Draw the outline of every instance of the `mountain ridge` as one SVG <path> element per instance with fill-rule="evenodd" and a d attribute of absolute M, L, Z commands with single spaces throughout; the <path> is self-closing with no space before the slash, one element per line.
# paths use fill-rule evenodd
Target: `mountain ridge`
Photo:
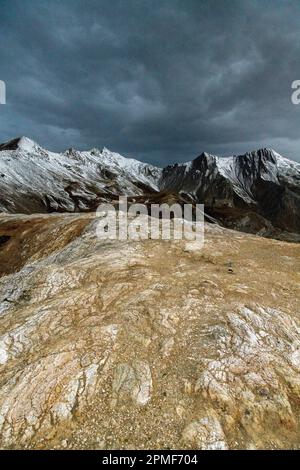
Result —
<path fill-rule="evenodd" d="M 0 211 L 15 213 L 79 212 L 95 210 L 98 204 L 115 200 L 121 195 L 128 195 L 132 200 L 149 201 L 154 197 L 156 202 L 170 194 L 180 202 L 205 203 L 206 213 L 227 227 L 266 236 L 277 236 L 277 232 L 286 232 L 292 234 L 292 240 L 300 234 L 300 164 L 283 157 L 271 148 L 263 148 L 240 155 L 220 157 L 203 152 L 194 159 L 184 163 L 175 163 L 162 168 L 112 152 L 105 147 L 101 150 L 94 148 L 88 151 L 81 151 L 71 148 L 60 153 L 48 151 L 27 137 L 19 137 L 0 145 Z"/>

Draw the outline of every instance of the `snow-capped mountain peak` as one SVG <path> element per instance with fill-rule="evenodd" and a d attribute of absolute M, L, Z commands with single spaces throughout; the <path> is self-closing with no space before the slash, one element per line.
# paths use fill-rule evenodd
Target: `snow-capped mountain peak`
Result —
<path fill-rule="evenodd" d="M 22 136 L 6 142 L 2 144 L 0 144 L 0 151 L 7 150 L 18 150 L 29 153 L 33 152 L 37 150 L 42 148 L 35 142 L 29 138 L 24 136 Z"/>
<path fill-rule="evenodd" d="M 227 225 L 229 220 L 238 220 L 250 212 L 253 221 L 253 213 L 257 214 L 282 229 L 300 233 L 300 164 L 284 158 L 272 149 L 267 147 L 241 155 L 235 155 L 227 157 L 219 157 L 207 153 L 203 153 L 193 160 L 180 165 L 170 165 L 163 170 L 160 188 L 165 191 L 170 191 L 190 195 L 197 202 L 204 203 L 208 214 L 214 217 L 222 217 L 222 221 Z M 257 218 L 254 222 L 247 222 L 250 231 L 256 231 Z M 261 219 L 259 219 L 258 227 L 261 223 Z"/>
<path fill-rule="evenodd" d="M 18 143 L 18 147 L 19 149 L 28 153 L 32 152 L 40 148 L 41 148 L 37 143 L 30 139 L 24 136 L 22 137 L 21 137 Z"/>
<path fill-rule="evenodd" d="M 205 204 L 207 214 L 217 220 L 221 220 L 225 225 L 255 232 L 259 231 L 258 227 L 274 227 L 278 229 L 300 234 L 300 164 L 287 159 L 271 148 L 264 148 L 240 155 L 220 157 L 204 152 L 195 159 L 185 163 L 170 165 L 163 169 L 144 163 L 133 158 L 127 158 L 105 147 L 101 150 L 95 148 L 88 151 L 81 151 L 71 148 L 61 153 L 49 152 L 27 137 L 20 137 L 0 145 L 0 211 L 16 213 L 89 211 L 96 209 L 100 202 L 117 200 L 120 195 L 149 198 L 150 193 L 161 193 L 153 195 L 156 201 L 165 194 L 177 194 L 181 199 L 188 195 L 188 200 Z"/>
<path fill-rule="evenodd" d="M 90 210 L 95 207 L 99 201 L 115 199 L 120 195 L 140 195 L 147 191 L 158 191 L 158 181 L 161 175 L 161 169 L 134 159 L 126 158 L 105 148 L 101 152 L 97 149 L 81 152 L 75 149 L 70 149 L 62 153 L 49 152 L 41 147 L 35 142 L 25 137 L 21 137 L 0 145 L 0 212 L 32 212 L 73 211 Z"/>

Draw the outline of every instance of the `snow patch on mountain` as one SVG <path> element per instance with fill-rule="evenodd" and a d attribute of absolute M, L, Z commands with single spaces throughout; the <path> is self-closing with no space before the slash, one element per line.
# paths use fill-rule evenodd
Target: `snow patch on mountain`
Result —
<path fill-rule="evenodd" d="M 36 143 L 25 137 L 5 143 L 0 148 L 0 188 L 1 192 L 0 205 L 0 211 L 9 212 L 43 212 L 43 206 L 50 206 L 50 210 L 60 210 L 71 211 L 76 210 L 76 200 L 79 210 L 87 210 L 98 197 L 109 198 L 120 195 L 142 195 L 146 188 L 154 191 L 158 191 L 158 181 L 161 175 L 161 169 L 133 159 L 128 159 L 105 148 L 101 151 L 97 149 L 80 152 L 74 149 L 70 149 L 62 153 L 51 152 L 42 148 Z"/>

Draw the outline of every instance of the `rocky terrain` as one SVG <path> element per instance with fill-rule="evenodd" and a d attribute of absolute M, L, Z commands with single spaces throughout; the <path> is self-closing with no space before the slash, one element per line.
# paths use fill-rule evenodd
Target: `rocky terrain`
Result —
<path fill-rule="evenodd" d="M 79 152 L 74 149 L 69 149 L 62 153 L 55 153 L 44 149 L 26 137 L 21 137 L 0 146 L 0 211 L 12 213 L 80 212 L 95 210 L 101 201 L 109 201 L 116 198 L 120 195 L 140 195 L 154 191 L 158 191 L 157 183 L 161 174 L 161 169 L 132 159 L 126 158 L 105 148 L 101 151 L 97 149 L 93 149 L 87 152 Z"/>
<path fill-rule="evenodd" d="M 227 227 L 247 232 L 268 236 L 299 241 L 300 237 L 300 164 L 284 158 L 272 149 L 262 149 L 242 155 L 222 158 L 203 153 L 193 161 L 180 165 L 176 164 L 166 167 L 163 171 L 160 183 L 161 189 L 191 196 L 196 201 L 205 203 L 205 211 Z"/>
<path fill-rule="evenodd" d="M 93 212 L 102 201 L 116 201 L 120 195 L 127 195 L 149 205 L 151 201 L 155 202 L 204 203 L 207 219 L 216 221 L 223 226 L 241 231 L 289 241 L 300 241 L 300 164 L 284 158 L 271 149 L 263 149 L 237 156 L 222 158 L 204 153 L 188 163 L 170 165 L 163 169 L 132 159 L 126 158 L 105 148 L 101 151 L 97 149 L 80 152 L 74 149 L 70 149 L 62 153 L 55 153 L 44 149 L 26 137 L 22 137 L 0 145 L 0 211 L 14 213 Z"/>
<path fill-rule="evenodd" d="M 191 251 L 186 241 L 147 240 L 143 241 L 101 241 L 96 236 L 96 220 L 93 214 L 70 214 L 0 215 L 0 222 L 0 444 L 2 448 L 125 449 L 195 448 L 202 449 L 271 449 L 300 447 L 300 308 L 300 266 L 299 245 L 236 232 L 207 223 L 205 243 L 203 250 Z"/>

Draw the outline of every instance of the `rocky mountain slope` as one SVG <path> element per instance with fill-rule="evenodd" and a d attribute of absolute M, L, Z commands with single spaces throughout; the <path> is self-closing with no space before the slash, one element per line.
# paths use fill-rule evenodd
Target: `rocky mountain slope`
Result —
<path fill-rule="evenodd" d="M 86 448 L 105 449 L 128 448 L 271 449 L 300 447 L 300 351 L 299 332 L 300 264 L 299 245 L 249 235 L 207 224 L 205 244 L 203 250 L 190 252 L 186 242 L 153 240 L 137 241 L 101 241 L 96 236 L 96 221 L 93 214 L 63 214 L 17 215 L 1 214 L 0 219 L 0 372 L 0 444 L 2 448 Z M 227 270 L 230 259 L 233 273 Z"/>
<path fill-rule="evenodd" d="M 226 226 L 256 233 L 267 234 L 272 232 L 275 228 L 284 231 L 300 234 L 300 164 L 284 158 L 271 149 L 262 149 L 244 155 L 221 158 L 204 153 L 194 160 L 185 164 L 169 166 L 163 170 L 160 186 L 162 190 L 174 191 L 191 195 L 197 202 L 204 201 L 207 213 L 222 221 Z"/>
<path fill-rule="evenodd" d="M 158 189 L 157 183 L 161 174 L 161 169 L 132 159 L 125 158 L 118 154 L 111 152 L 105 148 L 100 152 L 97 148 L 87 152 L 81 152 L 71 149 L 59 154 L 47 151 L 26 137 L 21 137 L 0 146 L 0 211 L 15 213 L 72 212 L 94 210 L 102 200 L 110 200 L 121 195 L 138 195 L 150 192 Z"/>
<path fill-rule="evenodd" d="M 116 201 L 119 195 L 126 195 L 148 204 L 155 202 L 204 203 L 207 216 L 227 227 L 247 232 L 294 241 L 300 241 L 300 164 L 284 158 L 271 149 L 263 149 L 242 155 L 222 158 L 204 153 L 192 161 L 184 164 L 175 164 L 162 169 L 132 159 L 128 159 L 106 149 L 81 152 L 72 149 L 60 154 L 47 151 L 29 139 L 24 137 L 0 145 L 0 211 L 14 213 L 75 212 L 92 211 L 103 201 Z"/>

